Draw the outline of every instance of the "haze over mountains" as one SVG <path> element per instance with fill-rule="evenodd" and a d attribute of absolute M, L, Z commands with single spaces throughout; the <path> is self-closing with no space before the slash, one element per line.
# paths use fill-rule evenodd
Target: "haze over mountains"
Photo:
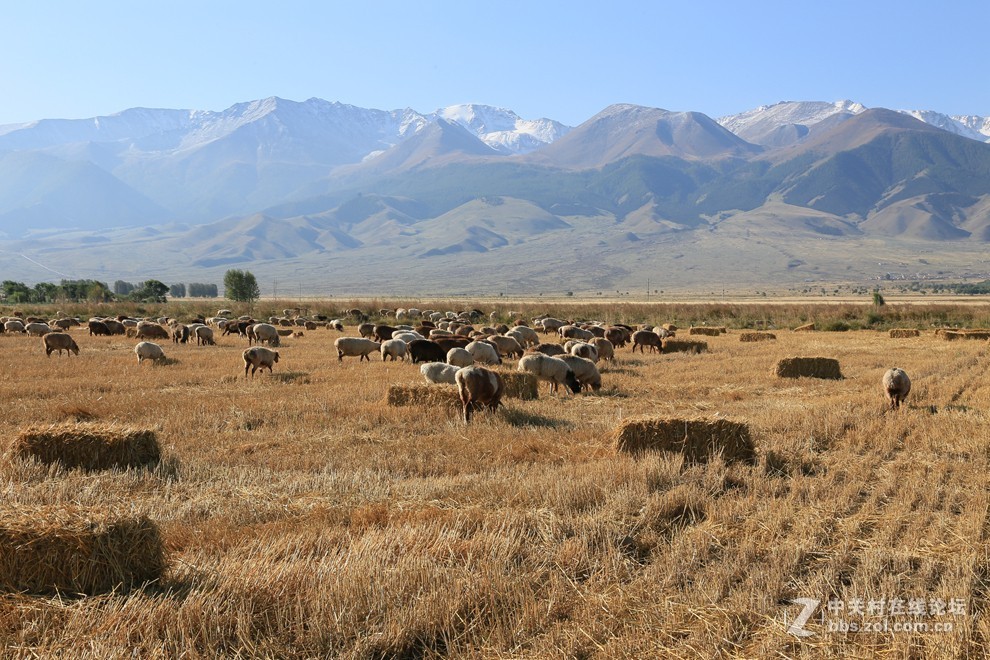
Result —
<path fill-rule="evenodd" d="M 984 256 L 990 234 L 990 119 L 868 108 L 850 101 L 778 103 L 716 120 L 702 114 L 620 104 L 610 106 L 575 128 L 548 119 L 524 120 L 508 110 L 476 105 L 455 106 L 430 113 L 373 110 L 313 99 L 301 103 L 272 98 L 232 106 L 223 112 L 130 109 L 109 117 L 0 126 L 0 275 L 29 282 L 67 277 L 107 280 L 219 281 L 229 267 L 250 268 L 263 283 L 280 279 L 298 293 L 521 293 L 641 289 L 648 279 L 670 290 L 866 281 L 879 276 L 947 278 L 980 275 L 990 269 Z"/>

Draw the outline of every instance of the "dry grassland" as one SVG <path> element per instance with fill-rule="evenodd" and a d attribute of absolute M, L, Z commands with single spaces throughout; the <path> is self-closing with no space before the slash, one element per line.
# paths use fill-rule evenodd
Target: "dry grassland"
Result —
<path fill-rule="evenodd" d="M 341 333 L 321 329 L 285 339 L 274 374 L 243 378 L 242 341 L 222 336 L 215 347 L 165 345 L 168 365 L 137 364 L 131 339 L 95 337 L 75 328 L 80 356 L 46 358 L 40 339 L 0 334 L 0 485 L 4 506 L 66 505 L 126 510 L 157 522 L 170 560 L 161 582 L 127 592 L 88 596 L 0 595 L 0 642 L 5 656 L 108 657 L 403 657 L 601 658 L 798 657 L 983 657 L 989 652 L 990 502 L 990 361 L 986 341 L 940 341 L 928 330 L 919 337 L 892 340 L 885 331 L 795 333 L 779 329 L 773 342 L 741 342 L 738 329 L 706 338 L 708 352 L 632 355 L 627 346 L 603 373 L 603 389 L 595 394 L 548 396 L 543 383 L 538 400 L 507 399 L 498 414 L 479 413 L 466 428 L 454 406 L 387 406 L 388 385 L 421 383 L 418 365 L 347 358 L 339 365 L 332 344 Z M 157 467 L 107 470 L 68 469 L 16 454 L 11 447 L 21 429 L 81 421 L 155 430 L 163 456 Z M 745 421 L 755 446 L 757 461 L 687 463 L 676 454 L 619 452 L 610 438 L 624 420 L 653 416 Z M 890 616 L 889 625 L 913 620 L 954 624 L 951 632 L 829 632 L 820 619 L 828 599 L 962 599 L 966 615 Z M 778 360 L 798 355 L 832 357 L 840 360 L 843 380 L 777 378 L 772 372 Z M 905 408 L 885 411 L 879 379 L 891 365 L 905 368 L 915 385 Z M 785 625 L 800 613 L 797 597 L 822 600 L 802 639 L 788 634 Z M 878 616 L 838 615 L 852 621 L 880 621 Z"/>

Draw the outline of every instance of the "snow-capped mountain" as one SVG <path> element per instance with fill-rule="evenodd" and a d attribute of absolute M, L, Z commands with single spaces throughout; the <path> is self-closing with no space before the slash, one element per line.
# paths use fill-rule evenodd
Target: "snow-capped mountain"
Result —
<path fill-rule="evenodd" d="M 572 129 L 556 121 L 548 119 L 524 120 L 510 110 L 481 105 L 467 104 L 452 106 L 436 111 L 435 116 L 457 123 L 463 126 L 495 150 L 502 153 L 528 153 L 553 142 Z"/>

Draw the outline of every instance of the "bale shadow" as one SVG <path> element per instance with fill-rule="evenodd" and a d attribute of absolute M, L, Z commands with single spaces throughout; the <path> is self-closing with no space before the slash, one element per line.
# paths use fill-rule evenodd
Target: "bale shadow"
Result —
<path fill-rule="evenodd" d="M 517 427 L 527 427 L 550 428 L 554 429 L 571 427 L 573 424 L 567 420 L 548 417 L 543 415 L 513 408 L 504 408 L 502 412 L 502 417 L 510 426 Z"/>

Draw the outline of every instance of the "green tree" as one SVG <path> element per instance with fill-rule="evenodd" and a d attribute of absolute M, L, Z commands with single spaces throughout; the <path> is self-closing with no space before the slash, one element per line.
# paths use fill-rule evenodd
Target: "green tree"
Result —
<path fill-rule="evenodd" d="M 164 302 L 169 291 L 169 287 L 165 284 L 157 280 L 152 279 L 141 283 L 129 296 L 130 299 L 137 301 Z"/>
<path fill-rule="evenodd" d="M 182 298 L 186 297 L 186 287 L 184 283 L 172 284 L 169 291 L 169 295 L 173 298 Z"/>
<path fill-rule="evenodd" d="M 885 301 L 884 298 L 878 289 L 873 291 L 873 306 L 879 307 L 885 305 Z"/>
<path fill-rule="evenodd" d="M 224 276 L 225 297 L 230 300 L 241 302 L 253 302 L 260 297 L 260 290 L 255 277 L 250 271 L 242 271 L 238 269 L 227 270 Z"/>

